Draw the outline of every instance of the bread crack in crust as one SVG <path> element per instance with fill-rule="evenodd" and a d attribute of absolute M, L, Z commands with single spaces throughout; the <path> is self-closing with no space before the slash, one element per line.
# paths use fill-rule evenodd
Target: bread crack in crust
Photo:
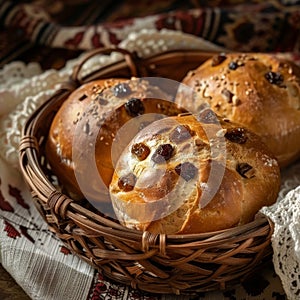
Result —
<path fill-rule="evenodd" d="M 121 154 L 110 185 L 110 194 L 116 214 L 121 224 L 130 228 L 157 233 L 176 234 L 182 234 L 208 232 L 234 227 L 251 221 L 262 206 L 273 204 L 276 200 L 280 184 L 280 175 L 278 163 L 274 156 L 257 135 L 245 128 L 216 116 L 210 109 L 198 115 L 184 115 L 165 118 L 154 122 L 138 133 Z M 129 190 L 121 184 L 124 176 L 135 178 L 134 183 Z M 146 149 L 147 155 L 139 156 Z"/>

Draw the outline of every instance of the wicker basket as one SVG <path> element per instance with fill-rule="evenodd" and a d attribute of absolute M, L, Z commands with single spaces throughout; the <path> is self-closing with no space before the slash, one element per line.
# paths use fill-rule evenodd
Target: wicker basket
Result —
<path fill-rule="evenodd" d="M 77 202 L 61 192 L 57 187 L 57 180 L 46 161 L 44 153 L 45 142 L 51 122 L 56 112 L 69 94 L 81 84 L 97 78 L 144 76 L 157 76 L 180 80 L 188 70 L 195 67 L 213 54 L 199 51 L 175 51 L 164 53 L 145 59 L 141 59 L 125 50 L 119 49 L 104 49 L 91 52 L 75 69 L 70 82 L 63 84 L 61 88 L 29 118 L 24 127 L 20 145 L 20 162 L 23 174 L 32 191 L 33 199 L 39 211 L 49 225 L 50 229 L 78 256 L 102 271 L 104 275 L 113 280 L 148 292 L 160 293 L 188 294 L 230 288 L 242 281 L 271 259 L 272 251 L 270 242 L 273 231 L 273 223 L 263 215 L 258 215 L 254 222 L 231 229 L 211 233 L 187 235 L 176 235 L 154 234 L 128 229 L 122 226 L 117 222 L 104 217 L 86 201 Z M 113 51 L 118 51 L 125 55 L 123 60 L 105 67 L 83 78 L 79 78 L 82 66 L 91 56 L 102 53 L 104 55 Z M 172 69 L 180 64 L 181 66 L 175 75 Z"/>

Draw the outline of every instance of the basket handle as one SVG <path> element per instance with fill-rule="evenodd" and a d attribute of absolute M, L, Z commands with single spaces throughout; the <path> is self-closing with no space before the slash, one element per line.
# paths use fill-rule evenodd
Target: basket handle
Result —
<path fill-rule="evenodd" d="M 74 67 L 73 72 L 71 76 L 71 80 L 75 82 L 78 85 L 85 83 L 92 74 L 86 75 L 88 76 L 82 77 L 81 78 L 80 73 L 84 65 L 88 60 L 97 55 L 102 54 L 107 55 L 116 52 L 120 53 L 124 55 L 124 60 L 131 73 L 131 76 L 135 76 L 136 78 L 139 74 L 138 65 L 138 63 L 140 59 L 136 53 L 135 52 L 131 52 L 125 49 L 117 47 L 113 47 L 111 48 L 98 48 L 90 51 L 86 53 L 86 54 L 80 62 Z"/>

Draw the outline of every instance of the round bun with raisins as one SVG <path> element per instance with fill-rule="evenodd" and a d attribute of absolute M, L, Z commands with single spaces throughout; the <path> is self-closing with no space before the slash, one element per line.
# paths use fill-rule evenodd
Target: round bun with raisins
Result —
<path fill-rule="evenodd" d="M 153 122 L 138 133 L 125 149 L 118 160 L 110 187 L 110 194 L 116 215 L 121 224 L 129 228 L 155 233 L 176 234 L 186 234 L 216 231 L 244 224 L 252 220 L 261 207 L 273 204 L 276 200 L 280 185 L 280 172 L 277 160 L 257 135 L 245 128 L 218 117 L 210 109 L 204 108 L 198 115 L 186 114 L 166 118 Z"/>
<path fill-rule="evenodd" d="M 193 88 L 194 92 L 193 98 L 178 94 L 177 102 L 193 113 L 197 113 L 198 107 L 206 101 L 219 116 L 227 118 L 248 128 L 260 136 L 277 158 L 281 167 L 285 167 L 300 157 L 300 68 L 293 63 L 279 58 L 272 54 L 252 53 L 228 53 L 217 55 L 208 60 L 196 69 L 188 73 L 182 82 L 186 85 Z"/>
<path fill-rule="evenodd" d="M 112 145 L 120 128 L 128 121 L 141 115 L 154 113 L 153 118 L 149 122 L 163 116 L 176 115 L 182 112 L 164 91 L 145 79 L 132 78 L 130 79 L 101 79 L 84 84 L 69 95 L 56 114 L 51 125 L 46 146 L 46 157 L 65 192 L 75 199 L 85 198 L 97 200 L 109 200 L 108 188 L 113 172 L 113 164 L 111 152 Z M 132 130 L 125 133 L 122 142 L 128 142 L 139 129 L 136 125 Z M 143 126 L 142 122 L 139 127 Z"/>

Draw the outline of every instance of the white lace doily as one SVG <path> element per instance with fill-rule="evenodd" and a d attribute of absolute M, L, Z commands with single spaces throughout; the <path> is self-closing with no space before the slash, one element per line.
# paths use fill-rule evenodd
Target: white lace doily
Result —
<path fill-rule="evenodd" d="M 281 279 L 285 291 L 289 299 L 300 299 L 300 216 L 300 161 L 282 173 L 282 184 L 277 203 L 270 207 L 266 207 L 260 210 L 273 221 L 275 225 L 274 233 L 272 239 L 272 244 L 274 252 L 273 259 L 275 270 Z"/>
<path fill-rule="evenodd" d="M 0 154 L 9 164 L 18 168 L 18 146 L 22 128 L 29 115 L 43 103 L 57 89 L 59 84 L 67 80 L 71 73 L 74 66 L 82 57 L 68 62 L 62 70 L 49 70 L 43 73 L 37 64 L 26 65 L 21 62 L 14 62 L 4 67 L 0 72 Z M 262 212 L 271 218 L 275 225 L 275 230 L 272 241 L 274 252 L 274 265 L 277 273 L 281 279 L 286 293 L 289 299 L 300 299 L 300 280 L 299 276 L 300 252 L 300 161 L 283 173 L 281 190 L 276 204 L 271 207 L 263 208 Z M 168 30 L 157 31 L 153 30 L 143 30 L 138 33 L 130 34 L 127 39 L 120 43 L 119 47 L 132 51 L 134 50 L 142 57 L 159 53 L 163 51 L 178 49 L 199 49 L 205 51 L 222 51 L 225 50 L 194 36 Z M 82 70 L 85 74 L 93 70 L 121 59 L 122 55 L 118 53 L 113 53 L 109 56 L 101 55 L 94 57 L 87 62 Z"/>

